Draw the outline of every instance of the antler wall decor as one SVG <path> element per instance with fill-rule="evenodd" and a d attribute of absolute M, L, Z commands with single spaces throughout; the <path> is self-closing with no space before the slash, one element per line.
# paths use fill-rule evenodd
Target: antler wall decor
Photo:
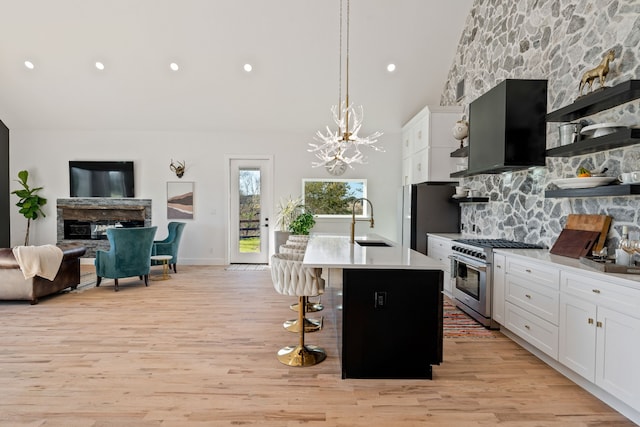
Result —
<path fill-rule="evenodd" d="M 185 161 L 181 162 L 177 161 L 178 165 L 176 166 L 173 161 L 174 160 L 171 160 L 170 169 L 171 171 L 175 172 L 177 177 L 181 179 L 184 174 L 185 170 Z"/>

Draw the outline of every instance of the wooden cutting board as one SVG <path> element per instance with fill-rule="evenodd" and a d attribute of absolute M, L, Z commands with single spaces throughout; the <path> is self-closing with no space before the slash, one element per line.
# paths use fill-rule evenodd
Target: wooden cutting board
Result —
<path fill-rule="evenodd" d="M 550 251 L 553 254 L 565 256 L 573 258 L 579 258 L 590 254 L 600 235 L 599 231 L 574 230 L 564 228 L 556 241 Z"/>
<path fill-rule="evenodd" d="M 608 233 L 612 218 L 612 217 L 605 215 L 583 214 L 569 214 L 565 228 L 566 229 L 592 231 L 598 231 L 600 234 L 595 246 L 593 250 L 599 251 L 604 247 Z"/>

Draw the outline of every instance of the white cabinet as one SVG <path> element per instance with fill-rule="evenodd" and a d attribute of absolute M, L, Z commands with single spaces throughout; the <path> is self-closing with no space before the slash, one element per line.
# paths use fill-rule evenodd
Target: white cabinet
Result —
<path fill-rule="evenodd" d="M 428 234 L 427 253 L 428 256 L 437 260 L 441 263 L 444 274 L 443 281 L 443 289 L 445 294 L 449 297 L 453 298 L 453 280 L 451 276 L 451 261 L 449 257 L 451 254 L 451 240 Z"/>
<path fill-rule="evenodd" d="M 505 309 L 505 291 L 506 267 L 505 256 L 500 254 L 494 254 L 493 258 L 492 273 L 493 280 L 492 301 L 492 319 L 501 325 L 504 325 Z"/>
<path fill-rule="evenodd" d="M 637 280 L 590 270 L 572 259 L 555 259 L 533 250 L 530 255 L 498 251 L 494 256 L 494 318 L 506 328 L 505 333 L 515 335 L 557 361 L 544 359 L 561 372 L 573 371 L 589 382 L 587 389 L 596 394 L 605 394 L 616 399 L 607 398 L 606 402 L 623 413 L 627 412 L 637 417 L 640 412 L 640 285 Z M 498 267 L 502 262 L 505 266 L 503 323 L 499 321 L 501 287 Z"/>
<path fill-rule="evenodd" d="M 504 288 L 505 305 L 504 310 L 504 326 L 508 329 L 545 353 L 554 359 L 558 359 L 559 282 L 560 272 L 558 268 L 519 258 L 505 257 L 506 270 Z"/>
<path fill-rule="evenodd" d="M 640 368 L 637 363 L 640 359 L 640 290 L 621 286 L 614 283 L 571 272 L 562 272 L 560 308 L 560 330 L 559 361 L 574 371 L 634 408 L 640 408 Z"/>
<path fill-rule="evenodd" d="M 403 177 L 402 175 L 402 185 L 431 181 L 452 181 L 449 174 L 456 170 L 456 159 L 449 156 L 456 142 L 452 135 L 452 128 L 456 121 L 460 119 L 462 112 L 462 107 L 431 107 L 427 106 L 403 126 L 402 135 Z"/>

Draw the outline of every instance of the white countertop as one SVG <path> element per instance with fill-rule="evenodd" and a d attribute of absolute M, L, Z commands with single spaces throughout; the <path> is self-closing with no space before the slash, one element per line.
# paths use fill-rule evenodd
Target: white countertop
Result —
<path fill-rule="evenodd" d="M 448 240 L 454 240 L 463 238 L 463 235 L 460 233 L 427 233 L 428 236 L 431 236 L 440 238 Z"/>
<path fill-rule="evenodd" d="M 612 281 L 620 285 L 638 289 L 640 289 L 640 275 L 630 274 L 606 273 L 583 264 L 578 259 L 552 254 L 546 249 L 494 249 L 494 253 L 501 253 L 507 255 L 516 256 L 557 266 L 567 270 L 574 270 L 581 274 L 586 274 L 597 279 L 604 280 L 604 279 Z"/>
<path fill-rule="evenodd" d="M 304 267 L 325 268 L 370 269 L 402 269 L 425 270 L 442 270 L 442 265 L 434 259 L 375 234 L 368 234 L 364 236 L 356 236 L 355 240 L 383 240 L 391 247 L 366 247 L 349 243 L 349 235 L 327 234 L 313 234 L 308 243 L 303 262 Z"/>

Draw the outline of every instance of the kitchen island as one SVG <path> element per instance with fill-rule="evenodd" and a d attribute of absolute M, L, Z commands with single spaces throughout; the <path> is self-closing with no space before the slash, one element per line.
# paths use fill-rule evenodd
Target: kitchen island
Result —
<path fill-rule="evenodd" d="M 334 315 L 342 368 L 342 378 L 432 378 L 432 365 L 442 362 L 443 274 L 441 264 L 429 257 L 373 234 L 356 239 L 356 243 L 350 243 L 348 236 L 316 234 L 311 237 L 307 247 L 303 263 L 305 267 L 322 268 L 329 279 L 325 292 Z M 343 273 L 335 280 L 338 272 Z"/>

